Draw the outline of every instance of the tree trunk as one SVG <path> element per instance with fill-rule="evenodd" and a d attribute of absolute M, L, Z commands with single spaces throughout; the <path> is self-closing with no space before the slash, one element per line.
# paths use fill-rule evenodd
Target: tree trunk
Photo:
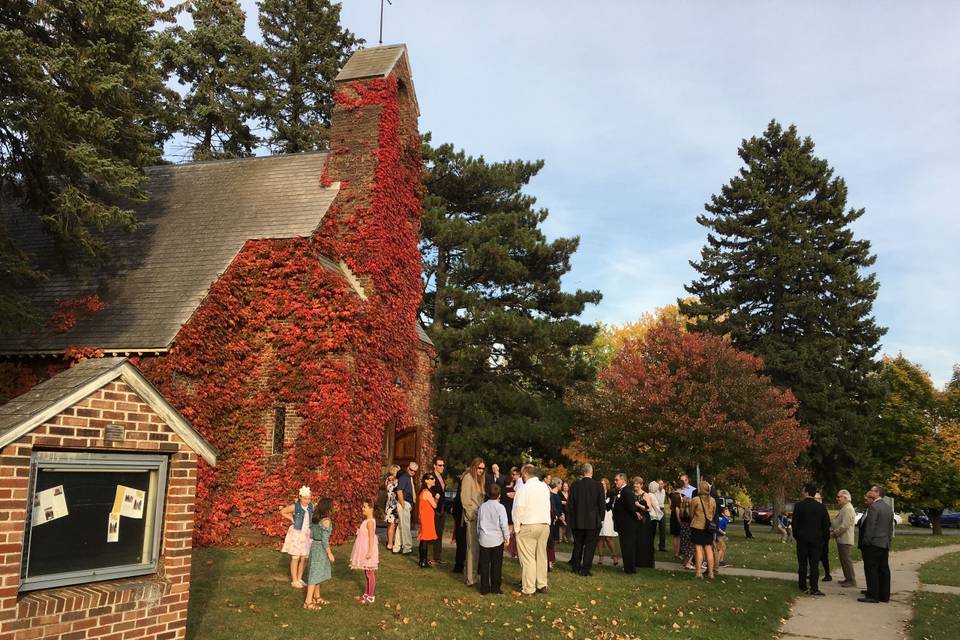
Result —
<path fill-rule="evenodd" d="M 785 504 L 785 493 L 784 489 L 777 489 L 773 496 L 773 513 L 771 517 L 771 523 L 775 533 L 782 534 L 785 530 L 780 526 L 779 517 L 783 512 Z"/>
<path fill-rule="evenodd" d="M 445 325 L 446 309 L 445 290 L 447 266 L 447 252 L 442 247 L 438 247 L 438 253 L 436 273 L 436 288 L 434 300 L 434 311 L 432 329 L 434 336 L 438 336 L 443 330 Z M 442 353 L 437 349 L 437 364 L 434 368 L 432 376 L 432 393 L 434 397 L 433 407 L 438 405 L 437 400 L 441 391 L 443 382 L 440 371 L 445 364 Z M 437 434 L 439 441 L 439 448 L 444 458 L 448 460 L 450 435 L 449 430 L 449 425 L 443 424 L 438 418 L 437 425 Z"/>
<path fill-rule="evenodd" d="M 932 535 L 939 536 L 943 534 L 942 529 L 942 509 L 928 509 L 927 512 L 932 528 Z"/>

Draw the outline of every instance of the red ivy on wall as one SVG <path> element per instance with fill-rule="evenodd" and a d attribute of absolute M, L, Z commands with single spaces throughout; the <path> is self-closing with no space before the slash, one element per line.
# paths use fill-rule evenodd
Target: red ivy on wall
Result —
<path fill-rule="evenodd" d="M 360 520 L 360 502 L 377 496 L 384 428 L 404 428 L 412 421 L 404 393 L 417 367 L 416 309 L 421 295 L 416 223 L 420 215 L 420 142 L 415 129 L 403 131 L 396 78 L 356 82 L 337 92 L 337 108 L 357 113 L 365 107 L 379 108 L 379 133 L 374 180 L 358 188 L 325 169 L 322 181 L 341 180 L 340 192 L 313 237 L 304 239 L 249 241 L 181 332 L 167 356 L 145 359 L 139 365 L 167 397 L 220 452 L 217 468 L 200 463 L 196 510 L 195 540 L 199 545 L 221 542 L 235 526 L 248 525 L 268 535 L 281 535 L 286 528 L 277 511 L 292 501 L 300 484 L 310 484 L 316 496 L 332 496 L 337 508 L 335 540 L 342 540 Z M 264 450 L 271 438 L 272 408 L 280 404 L 299 419 L 299 429 L 279 461 Z M 363 301 L 340 274 L 322 267 L 318 255 L 342 261 L 373 290 Z M 339 147 L 338 155 L 352 152 Z"/>

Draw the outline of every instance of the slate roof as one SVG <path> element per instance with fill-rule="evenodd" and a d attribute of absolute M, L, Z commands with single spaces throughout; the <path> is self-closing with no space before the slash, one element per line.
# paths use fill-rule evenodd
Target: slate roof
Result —
<path fill-rule="evenodd" d="M 27 392 L 0 406 L 0 438 L 22 422 L 41 412 L 48 407 L 104 374 L 117 368 L 125 362 L 127 358 L 114 357 L 110 358 L 87 359 L 39 384 Z"/>
<path fill-rule="evenodd" d="M 334 81 L 345 81 L 377 77 L 386 77 L 391 71 L 406 51 L 406 44 L 398 44 L 394 45 L 384 45 L 357 50 L 345 64 Z"/>
<path fill-rule="evenodd" d="M 61 274 L 51 270 L 52 276 L 33 295 L 38 306 L 52 310 L 57 302 L 97 293 L 106 308 L 78 321 L 71 331 L 53 335 L 45 331 L 19 336 L 0 336 L 0 354 L 55 353 L 72 346 L 102 348 L 111 353 L 164 351 L 206 295 L 209 287 L 226 269 L 248 239 L 307 237 L 317 228 L 338 191 L 337 186 L 323 188 L 319 182 L 327 154 L 311 153 L 151 167 L 147 169 L 147 189 L 153 197 L 146 203 L 134 207 L 141 227 L 133 233 L 117 232 L 106 238 L 115 263 L 92 279 Z M 51 269 L 55 255 L 49 237 L 41 231 L 35 215 L 12 219 L 15 212 L 10 203 L 0 200 L 0 211 L 12 235 L 40 268 Z"/>
<path fill-rule="evenodd" d="M 0 406 L 0 449 L 20 438 L 67 408 L 74 405 L 105 385 L 119 378 L 128 384 L 190 447 L 210 464 L 214 466 L 219 452 L 197 433 L 186 419 L 167 402 L 139 370 L 122 357 L 86 359 L 37 385 L 27 392 Z"/>

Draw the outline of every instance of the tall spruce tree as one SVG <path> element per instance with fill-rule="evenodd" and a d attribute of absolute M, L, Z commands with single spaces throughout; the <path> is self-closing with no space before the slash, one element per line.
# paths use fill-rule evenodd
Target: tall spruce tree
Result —
<path fill-rule="evenodd" d="M 166 18 L 159 0 L 121 0 L 106 3 L 98 0 L 11 0 L 0 6 L 0 198 L 18 206 L 3 206 L 0 218 L 0 331 L 18 330 L 38 319 L 26 295 L 28 286 L 40 276 L 4 226 L 24 223 L 23 217 L 37 218 L 57 242 L 65 264 L 75 267 L 104 257 L 104 248 L 97 231 L 110 227 L 131 227 L 136 223 L 129 202 L 144 200 L 142 167 L 161 161 L 163 141 L 169 137 L 170 92 L 157 63 L 155 26 Z"/>
<path fill-rule="evenodd" d="M 564 390 L 594 374 L 580 348 L 592 342 L 597 329 L 576 320 L 587 304 L 601 300 L 598 291 L 561 292 L 561 278 L 570 268 L 570 258 L 579 245 L 576 237 L 547 241 L 540 228 L 549 212 L 534 208 L 535 199 L 521 191 L 543 166 L 542 161 L 489 163 L 446 144 L 434 149 L 425 144 L 424 153 L 428 169 L 422 235 L 426 289 L 421 314 L 438 349 L 434 410 L 438 418 L 439 451 L 461 462 L 479 453 L 500 461 L 518 461 L 520 452 L 528 449 L 544 459 L 559 459 L 569 439 L 570 417 L 562 402 Z"/>
<path fill-rule="evenodd" d="M 351 54 L 364 41 L 340 26 L 341 4 L 328 0 L 261 0 L 259 17 L 265 58 L 265 86 L 261 109 L 262 124 L 269 134 L 265 141 L 273 152 L 292 153 L 326 149 L 327 132 L 333 105 L 334 78 Z"/>
<path fill-rule="evenodd" d="M 707 205 L 697 221 L 710 230 L 700 261 L 690 262 L 700 276 L 685 288 L 698 299 L 679 302 L 682 314 L 705 318 L 690 329 L 730 335 L 736 346 L 763 356 L 766 370 L 778 386 L 792 389 L 800 403 L 799 418 L 812 431 L 813 443 L 807 460 L 819 481 L 833 487 L 850 478 L 868 458 L 865 435 L 875 410 L 876 392 L 870 375 L 879 369 L 875 358 L 884 329 L 878 326 L 871 314 L 879 286 L 874 274 L 862 273 L 875 262 L 868 241 L 855 239 L 850 225 L 864 214 L 864 209 L 847 209 L 847 187 L 825 160 L 815 157 L 812 139 L 799 137 L 795 125 L 785 130 L 772 120 L 762 136 L 744 140 L 738 152 L 745 166 Z"/>
<path fill-rule="evenodd" d="M 237 0 L 190 0 L 177 6 L 178 12 L 186 11 L 192 19 L 192 28 L 178 26 L 164 33 L 164 62 L 166 69 L 174 73 L 180 84 L 187 87 L 180 112 L 179 130 L 190 140 L 192 159 L 199 160 L 245 157 L 253 154 L 259 139 L 251 127 L 251 121 L 256 117 L 259 95 L 263 85 L 263 50 L 245 36 L 245 14 Z"/>

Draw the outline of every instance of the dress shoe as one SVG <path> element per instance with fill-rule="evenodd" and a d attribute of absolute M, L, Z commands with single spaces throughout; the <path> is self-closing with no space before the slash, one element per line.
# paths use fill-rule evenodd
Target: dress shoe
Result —
<path fill-rule="evenodd" d="M 544 593 L 547 591 L 547 587 L 539 587 L 541 588 L 537 588 L 536 591 L 538 593 Z"/>
<path fill-rule="evenodd" d="M 867 603 L 878 603 L 880 602 L 876 599 L 868 596 L 866 596 L 858 598 L 858 602 Z"/>
<path fill-rule="evenodd" d="M 821 591 L 819 589 L 817 590 L 813 590 L 809 591 L 809 595 L 814 596 L 825 596 L 826 594 Z"/>
<path fill-rule="evenodd" d="M 827 575 L 822 578 L 823 583 L 824 582 L 830 582 L 833 580 L 831 576 L 829 575 Z"/>
<path fill-rule="evenodd" d="M 592 572 L 588 571 L 582 571 L 578 572 L 578 575 L 585 577 L 591 577 L 593 576 Z"/>

